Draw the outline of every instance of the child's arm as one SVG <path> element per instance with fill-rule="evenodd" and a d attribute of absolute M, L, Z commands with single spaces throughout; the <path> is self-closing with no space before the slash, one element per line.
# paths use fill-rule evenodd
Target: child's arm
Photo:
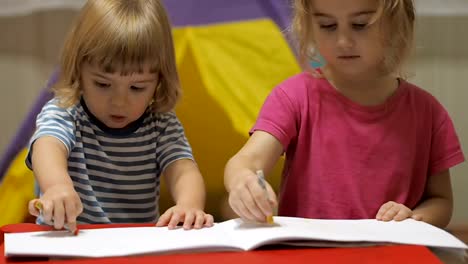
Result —
<path fill-rule="evenodd" d="M 400 221 L 410 217 L 417 220 L 421 220 L 438 227 L 443 228 L 447 226 L 451 219 L 453 207 L 453 199 L 449 169 L 438 174 L 430 176 L 426 185 L 424 197 L 421 203 L 417 207 L 412 210 L 406 207 L 405 205 L 394 202 L 388 202 L 381 207 L 376 217 L 379 220 L 387 221 L 392 220 Z"/>
<path fill-rule="evenodd" d="M 225 168 L 224 179 L 225 186 L 229 194 L 229 203 L 233 210 L 242 218 L 251 221 L 265 222 L 267 217 L 272 215 L 273 209 L 277 205 L 276 196 L 270 185 L 266 184 L 268 197 L 272 200 L 268 201 L 261 186 L 258 182 L 256 171 L 263 170 L 267 175 L 276 163 L 283 152 L 283 146 L 275 137 L 268 133 L 261 131 L 256 131 L 238 153 L 230 159 Z"/>
<path fill-rule="evenodd" d="M 64 144 L 56 138 L 49 136 L 45 136 L 39 138 L 34 142 L 31 155 L 32 159 L 32 165 L 35 177 L 38 182 L 43 195 L 40 199 L 43 206 L 43 216 L 45 222 L 50 223 L 53 221 L 54 227 L 61 230 L 66 222 L 72 232 L 76 229 L 76 219 L 83 209 L 79 196 L 74 189 L 72 181 L 67 170 L 67 150 Z M 39 212 L 30 202 L 29 207 L 29 212 L 33 215 L 38 216 Z"/>
<path fill-rule="evenodd" d="M 202 176 L 195 162 L 189 159 L 180 159 L 168 165 L 164 172 L 164 177 L 175 202 L 175 206 L 168 209 L 158 220 L 157 226 L 163 226 L 167 225 L 171 229 L 175 228 L 179 222 L 184 222 L 183 229 L 191 229 L 192 225 L 196 229 L 202 228 L 204 225 L 208 227 L 213 225 L 213 217 L 203 211 L 205 202 L 205 188 Z"/>
<path fill-rule="evenodd" d="M 438 174 L 429 177 L 425 190 L 425 194 L 423 200 L 413 211 L 413 215 L 420 217 L 421 220 L 436 226 L 443 228 L 447 226 L 451 219 L 453 208 L 453 197 L 449 169 Z"/>

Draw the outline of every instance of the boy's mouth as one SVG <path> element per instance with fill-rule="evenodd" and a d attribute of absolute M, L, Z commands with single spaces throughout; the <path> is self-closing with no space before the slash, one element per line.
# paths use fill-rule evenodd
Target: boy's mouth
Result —
<path fill-rule="evenodd" d="M 111 118 L 114 122 L 121 122 L 125 120 L 126 118 L 125 116 L 117 115 L 112 115 L 110 116 Z"/>

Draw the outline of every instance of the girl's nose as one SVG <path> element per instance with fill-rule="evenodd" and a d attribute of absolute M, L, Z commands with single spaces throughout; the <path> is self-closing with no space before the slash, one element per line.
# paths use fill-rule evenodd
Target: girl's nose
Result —
<path fill-rule="evenodd" d="M 338 34 L 337 43 L 338 47 L 343 48 L 345 49 L 350 48 L 354 45 L 354 42 L 350 34 L 346 32 L 339 32 Z"/>

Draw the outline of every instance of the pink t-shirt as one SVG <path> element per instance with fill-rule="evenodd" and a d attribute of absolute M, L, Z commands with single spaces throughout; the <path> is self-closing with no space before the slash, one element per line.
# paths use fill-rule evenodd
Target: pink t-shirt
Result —
<path fill-rule="evenodd" d="M 427 92 L 403 80 L 394 94 L 384 104 L 369 107 L 356 104 L 333 88 L 326 79 L 318 79 L 305 72 L 287 80 L 273 90 L 264 103 L 256 123 L 251 132 L 259 130 L 268 132 L 278 139 L 284 147 L 286 159 L 280 193 L 279 215 L 329 219 L 351 219 L 374 218 L 380 206 L 389 201 L 393 201 L 404 204 L 413 209 L 421 200 L 428 177 L 446 170 L 465 160 L 452 122 L 447 112 L 434 97 Z"/>

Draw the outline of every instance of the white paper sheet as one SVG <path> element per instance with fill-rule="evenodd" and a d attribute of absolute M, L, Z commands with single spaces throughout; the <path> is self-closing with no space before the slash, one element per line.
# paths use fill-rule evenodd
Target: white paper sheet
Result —
<path fill-rule="evenodd" d="M 166 228 L 146 227 L 116 228 L 81 230 L 79 236 L 72 236 L 66 231 L 36 232 L 5 234 L 5 256 L 47 256 L 70 257 L 105 257 L 178 252 L 252 250 L 263 245 L 300 242 L 301 246 L 308 245 L 307 241 L 311 241 L 310 246 L 319 245 L 324 245 L 328 242 L 339 242 L 330 245 L 358 246 L 365 241 L 365 245 L 373 244 L 386 244 L 390 243 L 403 244 L 423 245 L 433 247 L 468 249 L 466 245 L 448 232 L 425 223 L 410 219 L 400 222 L 383 222 L 372 219 L 368 220 L 323 220 L 283 217 L 275 217 L 275 225 L 266 225 L 246 223 L 239 219 L 230 220 L 216 225 L 211 228 L 186 231 L 182 229 L 170 230 Z"/>

